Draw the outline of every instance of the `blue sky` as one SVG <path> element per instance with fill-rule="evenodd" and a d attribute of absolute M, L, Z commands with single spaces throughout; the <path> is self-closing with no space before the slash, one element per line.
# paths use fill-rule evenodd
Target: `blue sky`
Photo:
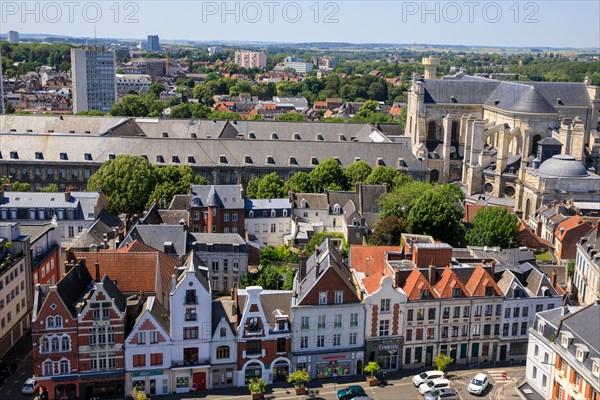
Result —
<path fill-rule="evenodd" d="M 423 43 L 498 46 L 600 47 L 600 1 L 461 1 L 452 2 L 392 1 L 282 1 L 278 0 L 226 2 L 216 1 L 74 1 L 75 6 L 61 0 L 54 2 L 26 2 L 0 0 L 1 17 L 0 22 L 2 34 L 14 29 L 21 32 L 93 37 L 95 28 L 97 37 L 144 38 L 149 34 L 157 34 L 163 39 L 173 39 L 242 41 L 317 42 L 344 42 Z"/>

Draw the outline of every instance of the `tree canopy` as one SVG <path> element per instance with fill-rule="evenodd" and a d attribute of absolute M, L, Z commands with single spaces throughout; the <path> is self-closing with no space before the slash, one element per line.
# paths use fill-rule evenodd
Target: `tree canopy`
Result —
<path fill-rule="evenodd" d="M 149 197 L 147 206 L 151 204 L 154 200 L 158 201 L 161 206 L 165 207 L 172 199 L 177 194 L 184 194 L 188 193 L 192 184 L 197 185 L 209 184 L 206 179 L 193 173 L 192 169 L 188 166 L 167 166 L 165 167 L 156 169 L 156 174 L 157 182 L 152 192 Z"/>
<path fill-rule="evenodd" d="M 442 190 L 429 190 L 420 196 L 415 202 L 408 215 L 407 221 L 411 229 L 412 233 L 430 235 L 452 245 L 457 245 L 463 240 L 465 229 L 461 221 L 463 214 L 462 210 L 453 199 L 448 197 Z"/>
<path fill-rule="evenodd" d="M 477 212 L 473 220 L 473 228 L 467 232 L 466 238 L 469 245 L 476 246 L 499 246 L 503 249 L 518 244 L 519 228 L 518 218 L 506 208 L 502 207 L 482 207 Z"/>
<path fill-rule="evenodd" d="M 372 167 L 365 160 L 359 160 L 347 166 L 344 171 L 348 185 L 353 185 L 357 182 L 364 182 L 367 178 L 372 172 Z"/>
<path fill-rule="evenodd" d="M 376 225 L 369 239 L 369 244 L 379 246 L 396 246 L 400 244 L 401 238 L 401 234 L 407 232 L 406 222 L 402 219 L 394 215 L 390 215 L 380 220 Z"/>

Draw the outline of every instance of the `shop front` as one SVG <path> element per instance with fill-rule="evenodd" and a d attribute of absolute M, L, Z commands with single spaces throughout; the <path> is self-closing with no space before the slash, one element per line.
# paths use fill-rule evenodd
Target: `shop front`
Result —
<path fill-rule="evenodd" d="M 323 379 L 340 377 L 361 374 L 363 370 L 363 361 L 364 355 L 362 351 L 356 352 L 345 352 L 309 355 L 295 356 L 295 369 L 307 369 L 313 379 Z"/>
<path fill-rule="evenodd" d="M 220 388 L 235 387 L 235 376 L 237 368 L 237 364 L 233 363 L 234 364 L 212 365 L 210 369 L 211 376 L 210 385 L 211 388 Z"/>
<path fill-rule="evenodd" d="M 181 393 L 199 392 L 207 389 L 208 379 L 210 368 L 209 366 L 199 366 L 197 367 L 187 367 L 173 368 L 171 374 L 171 378 L 174 386 L 172 392 Z"/>
<path fill-rule="evenodd" d="M 78 389 L 78 375 L 67 375 L 65 376 L 53 377 L 49 379 L 44 379 L 41 377 L 37 379 L 38 385 L 46 389 L 50 400 L 62 400 L 60 399 L 69 400 L 74 400 L 78 398 L 77 387 Z"/>
<path fill-rule="evenodd" d="M 125 395 L 125 387 L 124 372 L 120 371 L 118 372 L 110 372 L 98 374 L 90 374 L 80 375 L 80 381 L 79 385 L 80 399 L 87 400 L 96 398 L 99 399 L 122 397 Z"/>
<path fill-rule="evenodd" d="M 381 338 L 367 339 L 365 347 L 368 361 L 374 361 L 378 363 L 382 370 L 387 370 L 391 371 L 400 369 L 401 363 L 401 358 L 403 341 L 403 337 L 396 337 L 394 338 Z"/>
<path fill-rule="evenodd" d="M 139 371 L 127 373 L 126 378 L 127 383 L 126 388 L 129 393 L 134 388 L 145 393 L 147 396 L 168 394 L 170 393 L 169 376 L 169 371 L 161 370 L 149 370 L 147 371 Z"/>

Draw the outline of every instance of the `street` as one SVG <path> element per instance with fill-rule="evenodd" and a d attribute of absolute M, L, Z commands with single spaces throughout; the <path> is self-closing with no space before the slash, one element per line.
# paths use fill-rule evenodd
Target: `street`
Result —
<path fill-rule="evenodd" d="M 15 345 L 6 355 L 3 359 L 10 361 L 16 359 L 20 360 L 18 368 L 11 376 L 7 377 L 5 382 L 0 388 L 0 400 L 7 400 L 28 399 L 34 396 L 26 396 L 21 394 L 22 387 L 25 381 L 33 375 L 33 369 L 31 351 L 31 334 L 29 333 L 22 338 Z"/>

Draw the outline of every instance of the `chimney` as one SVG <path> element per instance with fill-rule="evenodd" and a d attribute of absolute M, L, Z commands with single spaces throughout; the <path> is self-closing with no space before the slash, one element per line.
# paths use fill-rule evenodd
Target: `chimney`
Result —
<path fill-rule="evenodd" d="M 177 282 L 177 276 L 175 272 L 174 272 L 171 277 L 171 293 L 175 291 L 176 286 Z"/>
<path fill-rule="evenodd" d="M 69 202 L 71 199 L 71 195 L 69 190 L 66 190 L 64 193 L 65 198 L 65 202 Z"/>
<path fill-rule="evenodd" d="M 429 268 L 429 282 L 430 286 L 434 286 L 436 282 L 437 274 L 436 268 L 435 265 L 430 265 Z"/>
<path fill-rule="evenodd" d="M 299 256 L 299 282 L 300 282 L 306 277 L 307 259 L 306 254 L 305 256 L 304 254 Z"/>
<path fill-rule="evenodd" d="M 94 262 L 95 270 L 95 280 L 96 282 L 100 282 L 100 268 L 98 260 L 96 260 L 95 264 Z"/>
<path fill-rule="evenodd" d="M 556 289 L 557 285 L 557 274 L 555 269 L 553 269 L 552 271 L 551 280 L 552 287 Z"/>
<path fill-rule="evenodd" d="M 493 279 L 495 275 L 495 264 L 496 262 L 494 258 L 491 262 L 491 266 L 490 273 L 492 277 Z"/>

